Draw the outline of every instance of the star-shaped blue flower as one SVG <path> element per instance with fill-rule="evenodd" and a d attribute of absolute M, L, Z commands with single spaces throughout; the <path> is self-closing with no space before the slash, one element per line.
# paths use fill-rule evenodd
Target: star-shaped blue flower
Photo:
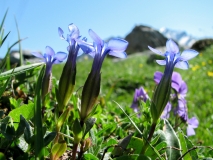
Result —
<path fill-rule="evenodd" d="M 192 59 L 193 58 L 199 54 L 197 51 L 191 49 L 185 50 L 181 53 L 180 54 L 179 48 L 176 43 L 172 40 L 171 39 L 166 42 L 166 52 L 164 54 L 160 51 L 153 48 L 149 46 L 148 47 L 150 50 L 157 54 L 165 57 L 165 60 L 156 60 L 157 63 L 161 65 L 171 65 L 171 67 L 175 67 L 174 66 L 181 69 L 188 69 L 189 67 L 188 60 Z"/>

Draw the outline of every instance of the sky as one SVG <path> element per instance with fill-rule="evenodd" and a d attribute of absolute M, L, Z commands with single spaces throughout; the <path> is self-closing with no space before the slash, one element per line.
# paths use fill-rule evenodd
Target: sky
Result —
<path fill-rule="evenodd" d="M 8 9 L 8 12 L 4 26 L 5 34 L 11 31 L 11 32 L 7 40 L 0 50 L 0 57 L 4 56 L 7 50 L 7 47 L 17 41 L 18 37 L 15 21 L 16 18 L 21 38 L 28 38 L 21 42 L 22 49 L 33 51 L 40 51 L 44 54 L 46 46 L 51 46 L 56 52 L 61 51 L 66 51 L 67 43 L 59 38 L 58 33 L 58 27 L 61 27 L 64 31 L 65 35 L 68 34 L 68 24 L 73 23 L 79 28 L 81 36 L 86 37 L 90 40 L 87 30 L 91 29 L 97 33 L 102 39 L 107 39 L 110 37 L 120 37 L 124 38 L 137 25 L 146 25 L 158 30 L 162 27 L 164 27 L 175 30 L 185 31 L 189 34 L 197 38 L 213 38 L 213 1 L 209 0 L 59 0 L 11 0 L 0 0 L 0 23 L 7 9 Z M 14 49 L 18 49 L 18 45 L 13 48 Z"/>

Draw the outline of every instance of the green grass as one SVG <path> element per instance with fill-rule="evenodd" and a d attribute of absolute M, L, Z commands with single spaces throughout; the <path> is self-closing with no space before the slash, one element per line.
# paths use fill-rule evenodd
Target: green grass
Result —
<path fill-rule="evenodd" d="M 106 58 L 103 64 L 101 72 L 102 76 L 102 81 L 101 96 L 105 97 L 105 101 L 110 101 L 114 100 L 123 106 L 128 107 L 131 105 L 135 88 L 144 87 L 150 97 L 151 97 L 155 86 L 155 84 L 153 80 L 153 76 L 156 71 L 163 71 L 165 67 L 157 65 L 155 62 L 147 64 L 147 59 L 151 56 L 141 54 L 131 55 L 126 59 L 122 60 Z M 194 143 L 202 143 L 202 145 L 208 145 L 213 146 L 213 88 L 213 46 L 198 55 L 197 57 L 189 61 L 190 69 L 186 70 L 174 69 L 182 75 L 183 80 L 187 83 L 188 87 L 188 93 L 186 98 L 188 107 L 189 117 L 196 116 L 200 122 L 199 126 L 196 130 L 196 135 L 191 137 Z M 90 71 L 92 63 L 92 59 L 83 59 L 77 63 L 77 69 L 76 84 L 75 91 L 79 89 L 79 94 L 82 91 L 80 87 L 83 86 L 87 76 Z M 54 65 L 53 70 L 53 76 L 59 79 L 63 65 Z M 212 71 L 212 76 L 210 75 Z"/>

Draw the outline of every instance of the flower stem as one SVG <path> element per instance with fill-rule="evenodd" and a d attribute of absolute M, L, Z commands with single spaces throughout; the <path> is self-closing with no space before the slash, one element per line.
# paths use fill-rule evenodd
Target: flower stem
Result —
<path fill-rule="evenodd" d="M 153 123 L 150 129 L 149 135 L 147 140 L 141 152 L 141 154 L 144 154 L 146 150 L 149 145 L 149 141 L 150 142 L 153 135 L 156 127 L 156 123 Z"/>
<path fill-rule="evenodd" d="M 77 152 L 78 144 L 74 144 L 73 147 L 72 153 L 72 157 L 71 160 L 76 160 L 76 156 Z"/>

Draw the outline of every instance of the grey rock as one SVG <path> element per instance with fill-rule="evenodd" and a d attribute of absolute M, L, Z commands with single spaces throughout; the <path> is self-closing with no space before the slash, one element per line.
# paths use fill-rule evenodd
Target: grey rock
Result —
<path fill-rule="evenodd" d="M 135 27 L 125 38 L 129 43 L 129 44 L 126 51 L 128 55 L 133 53 L 140 52 L 144 51 L 148 49 L 148 46 L 150 46 L 154 48 L 165 46 L 167 39 L 158 31 L 150 27 L 142 25 L 137 25 L 139 26 L 135 26 Z"/>
<path fill-rule="evenodd" d="M 212 45 L 213 45 L 213 39 L 202 39 L 197 41 L 192 45 L 191 49 L 193 49 L 199 52 L 204 50 L 208 47 Z"/>
<path fill-rule="evenodd" d="M 31 51 L 27 50 L 22 50 L 23 61 L 24 65 L 26 62 L 36 63 L 34 62 L 38 62 L 41 60 L 35 57 L 35 56 L 31 54 Z M 18 67 L 20 64 L 20 54 L 18 50 L 14 50 L 10 52 L 10 61 L 11 65 L 16 64 L 17 64 Z"/>

